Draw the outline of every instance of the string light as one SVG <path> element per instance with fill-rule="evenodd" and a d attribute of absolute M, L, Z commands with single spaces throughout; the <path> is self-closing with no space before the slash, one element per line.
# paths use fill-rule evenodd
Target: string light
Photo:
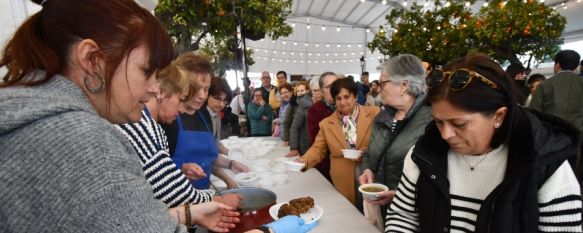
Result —
<path fill-rule="evenodd" d="M 341 30 L 339 26 L 336 28 L 337 33 L 338 32 L 342 31 Z"/>
<path fill-rule="evenodd" d="M 488 7 L 489 4 L 486 0 L 483 4 L 483 7 Z M 544 1 L 545 0 L 543 0 L 543 1 Z"/>
<path fill-rule="evenodd" d="M 451 6 L 451 2 L 447 1 L 445 4 L 445 7 L 447 7 Z"/>
<path fill-rule="evenodd" d="M 387 4 L 387 0 L 382 0 L 382 4 L 385 5 Z"/>
<path fill-rule="evenodd" d="M 370 31 L 370 29 L 368 28 L 365 30 L 368 34 Z"/>
<path fill-rule="evenodd" d="M 325 31 L 326 29 L 325 25 L 324 27 L 323 25 L 321 28 L 322 31 Z"/>
<path fill-rule="evenodd" d="M 407 1 L 404 1 L 402 4 L 403 7 L 407 7 L 408 3 Z"/>
<path fill-rule="evenodd" d="M 466 7 L 470 7 L 471 4 L 468 0 L 465 4 Z M 525 0 L 525 1 L 526 1 L 527 0 Z"/>
<path fill-rule="evenodd" d="M 295 23 L 293 21 L 291 24 L 292 29 L 293 28 L 295 27 Z"/>
<path fill-rule="evenodd" d="M 307 24 L 306 26 L 306 30 L 307 28 L 309 31 L 310 27 L 310 24 Z"/>

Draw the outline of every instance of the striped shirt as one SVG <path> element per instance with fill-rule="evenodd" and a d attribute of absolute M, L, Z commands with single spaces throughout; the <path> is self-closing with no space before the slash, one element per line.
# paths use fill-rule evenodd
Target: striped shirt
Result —
<path fill-rule="evenodd" d="M 479 156 L 460 155 L 449 151 L 448 156 L 448 168 L 447 174 L 450 185 L 451 213 L 450 232 L 474 232 L 479 209 L 486 198 L 502 181 L 504 177 L 507 160 L 508 151 L 506 146 L 502 146 L 486 154 Z M 567 161 L 565 161 L 544 183 L 539 189 L 538 194 L 539 212 L 539 232 L 582 232 L 581 225 L 581 197 L 578 183 Z M 416 191 L 416 184 L 420 171 L 416 164 L 411 160 L 412 148 L 405 159 L 402 177 L 397 189 L 396 197 L 388 208 L 385 226 L 385 232 L 419 232 L 418 214 L 415 203 Z"/>
<path fill-rule="evenodd" d="M 189 181 L 171 159 L 168 150 L 168 145 L 165 133 L 161 126 L 144 110 L 140 122 L 116 125 L 129 140 L 137 153 L 142 164 L 144 173 L 147 181 L 151 184 L 155 198 L 161 200 L 170 208 L 189 203 L 195 204 L 212 201 L 212 197 L 207 193 L 197 190 L 191 185 Z"/>

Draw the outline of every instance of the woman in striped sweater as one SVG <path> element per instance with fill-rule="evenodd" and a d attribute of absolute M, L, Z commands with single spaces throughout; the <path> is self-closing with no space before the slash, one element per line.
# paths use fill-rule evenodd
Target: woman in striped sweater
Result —
<path fill-rule="evenodd" d="M 169 154 L 168 147 L 168 143 L 163 128 L 156 122 L 165 123 L 170 123 L 175 120 L 178 114 L 178 109 L 180 105 L 184 100 L 192 97 L 196 91 L 194 84 L 174 63 L 157 73 L 158 84 L 155 98 L 151 98 L 146 104 L 146 108 L 142 112 L 142 117 L 139 123 L 129 123 L 117 126 L 131 142 L 139 157 L 142 164 L 144 173 L 146 178 L 151 185 L 156 199 L 162 200 L 168 207 L 173 207 L 188 203 L 195 204 L 212 201 L 212 197 L 208 194 L 193 187 L 181 170 L 176 167 Z"/>
<path fill-rule="evenodd" d="M 445 71 L 437 70 L 429 75 L 428 82 L 430 89 L 427 101 L 432 105 L 433 121 L 426 127 L 426 132 L 409 152 L 405 159 L 402 177 L 397 189 L 397 194 L 387 212 L 385 232 L 494 232 L 499 233 L 514 232 L 581 232 L 581 201 L 580 188 L 569 162 L 577 156 L 577 130 L 561 119 L 535 112 L 526 111 L 518 106 L 511 81 L 498 64 L 486 55 L 476 54 L 459 59 L 446 67 Z"/>

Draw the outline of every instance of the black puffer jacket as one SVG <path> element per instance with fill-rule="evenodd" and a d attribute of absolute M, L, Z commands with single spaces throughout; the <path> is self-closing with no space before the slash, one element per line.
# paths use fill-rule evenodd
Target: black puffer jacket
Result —
<path fill-rule="evenodd" d="M 551 174 L 566 160 L 576 159 L 577 151 L 578 131 L 571 125 L 559 118 L 536 112 L 526 112 L 514 134 L 508 142 L 509 152 L 506 173 L 502 181 L 483 202 L 477 217 L 475 232 L 511 233 L 538 232 L 538 204 L 537 197 L 538 189 Z M 421 172 L 417 182 L 417 192 L 416 202 L 421 232 L 449 232 L 450 220 L 450 207 L 449 182 L 447 178 L 447 155 L 449 147 L 446 141 L 442 140 L 437 126 L 433 122 L 428 125 L 425 135 L 420 138 L 413 152 L 412 159 L 417 165 Z"/>

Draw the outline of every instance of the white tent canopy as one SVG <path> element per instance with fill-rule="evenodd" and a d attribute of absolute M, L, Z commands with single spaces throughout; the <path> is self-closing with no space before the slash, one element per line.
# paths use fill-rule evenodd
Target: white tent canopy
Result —
<path fill-rule="evenodd" d="M 246 40 L 247 46 L 255 50 L 253 57 L 255 64 L 250 67 L 249 76 L 253 78 L 264 70 L 274 73 L 280 70 L 285 70 L 288 74 L 303 75 L 317 75 L 326 71 L 330 71 L 346 74 L 361 74 L 361 66 L 360 57 L 364 56 L 366 64 L 364 70 L 371 72 L 374 80 L 376 75 L 376 68 L 382 55 L 377 53 L 371 53 L 366 47 L 366 43 L 371 41 L 380 26 L 385 24 L 384 16 L 389 13 L 392 8 L 403 6 L 403 0 L 392 1 L 376 0 L 293 0 L 292 14 L 287 20 L 290 25 L 294 24 L 294 32 L 287 37 L 280 38 L 276 41 L 272 41 L 268 38 L 257 41 Z M 0 2 L 0 44 L 4 45 L 6 41 L 25 18 L 39 10 L 40 7 L 27 0 L 9 0 Z M 583 40 L 583 2 L 579 0 L 570 0 L 566 3 L 567 9 L 560 4 L 566 0 L 546 0 L 546 5 L 557 5 L 558 12 L 567 18 L 567 27 L 563 36 L 566 43 Z M 148 9 L 153 10 L 158 0 L 137 0 L 141 4 Z M 576 51 L 583 55 L 583 47 L 576 47 Z M 484 1 L 480 0 L 474 4 L 477 9 Z M 408 0 L 409 6 L 413 0 Z"/>

